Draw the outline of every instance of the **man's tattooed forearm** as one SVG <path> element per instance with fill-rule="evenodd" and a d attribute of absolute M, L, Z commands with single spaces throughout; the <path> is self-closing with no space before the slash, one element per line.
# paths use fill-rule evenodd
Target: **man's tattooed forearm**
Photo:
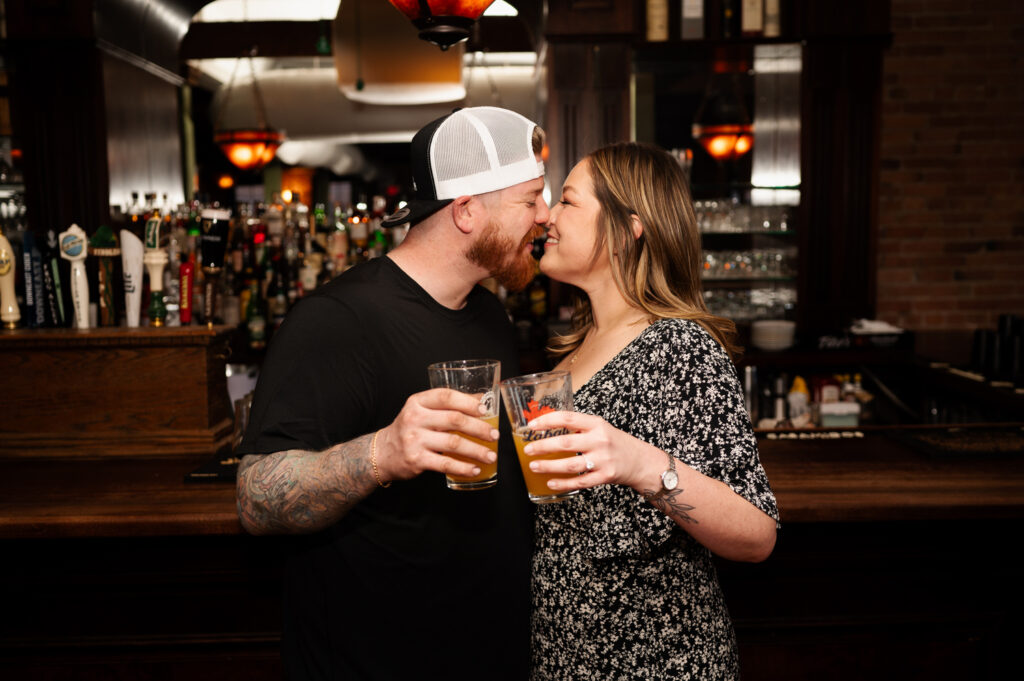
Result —
<path fill-rule="evenodd" d="M 323 452 L 287 451 L 268 455 L 244 457 L 238 471 L 237 505 L 240 518 L 247 529 L 255 533 L 312 532 L 322 529 L 336 522 L 373 489 L 373 479 L 366 459 L 364 438 L 358 438 Z"/>

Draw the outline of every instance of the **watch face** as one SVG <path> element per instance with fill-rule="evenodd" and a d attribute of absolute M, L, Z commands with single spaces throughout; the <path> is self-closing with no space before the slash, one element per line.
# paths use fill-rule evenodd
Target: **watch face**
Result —
<path fill-rule="evenodd" d="M 662 481 L 664 489 L 670 491 L 675 489 L 678 483 L 678 477 L 675 471 L 668 470 L 662 474 Z"/>

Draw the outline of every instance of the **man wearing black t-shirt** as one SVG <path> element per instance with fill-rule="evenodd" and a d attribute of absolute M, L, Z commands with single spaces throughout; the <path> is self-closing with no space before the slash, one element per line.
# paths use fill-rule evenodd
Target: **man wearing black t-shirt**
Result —
<path fill-rule="evenodd" d="M 413 224 L 404 242 L 389 254 L 352 269 L 296 304 L 273 339 L 262 369 L 241 454 L 236 494 L 242 525 L 253 534 L 287 533 L 300 535 L 286 570 L 283 658 L 290 679 L 526 679 L 529 665 L 529 591 L 532 514 L 504 416 L 500 436 L 479 418 L 479 401 L 454 391 L 428 388 L 427 365 L 443 360 L 483 358 L 501 359 L 503 379 L 519 373 L 513 332 L 501 302 L 476 283 L 492 274 L 510 290 L 525 286 L 533 276 L 532 241 L 549 215 L 543 199 L 542 131 L 531 121 L 504 109 L 475 106 L 431 122 L 414 136 L 411 150 L 416 199 L 385 222 Z M 473 476 L 476 466 L 441 454 L 450 451 L 482 463 L 494 456 L 488 449 L 450 432 L 499 441 L 498 485 L 482 491 L 447 490 L 443 474 Z"/>

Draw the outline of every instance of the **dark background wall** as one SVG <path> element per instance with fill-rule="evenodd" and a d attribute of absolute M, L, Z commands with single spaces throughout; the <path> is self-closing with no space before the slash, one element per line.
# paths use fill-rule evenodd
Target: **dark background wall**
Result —
<path fill-rule="evenodd" d="M 893 44 L 884 57 L 884 67 L 877 275 L 877 311 L 880 318 L 914 330 L 993 328 L 1000 313 L 1024 314 L 1024 277 L 1020 262 L 1024 254 L 1024 78 L 1021 73 L 1024 38 L 1024 4 L 1017 0 L 892 0 Z"/>

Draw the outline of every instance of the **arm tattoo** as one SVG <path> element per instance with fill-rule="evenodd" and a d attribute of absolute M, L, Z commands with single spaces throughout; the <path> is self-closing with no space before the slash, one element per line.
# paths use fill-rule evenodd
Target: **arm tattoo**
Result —
<path fill-rule="evenodd" d="M 688 524 L 699 524 L 698 520 L 688 513 L 696 508 L 682 501 L 681 496 L 684 491 L 681 487 L 655 497 L 658 490 L 644 490 L 643 495 L 653 506 L 671 518 L 679 525 Z"/>
<path fill-rule="evenodd" d="M 376 485 L 368 460 L 369 434 L 320 452 L 289 450 L 266 455 L 250 455 L 243 457 L 238 469 L 236 492 L 238 515 L 245 529 L 254 534 L 308 533 L 326 528 L 341 519 L 349 510 L 373 491 Z"/>

